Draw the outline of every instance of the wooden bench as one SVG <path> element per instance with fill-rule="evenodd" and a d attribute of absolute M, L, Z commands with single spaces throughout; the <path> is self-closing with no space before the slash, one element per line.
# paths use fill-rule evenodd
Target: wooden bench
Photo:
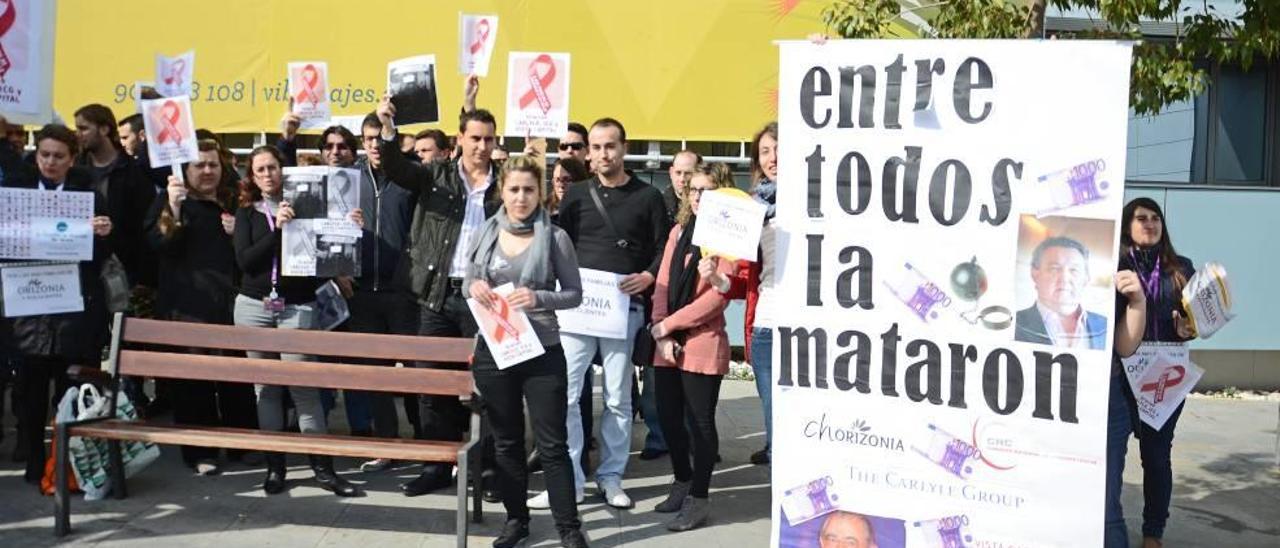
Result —
<path fill-rule="evenodd" d="M 457 546 L 466 545 L 468 466 L 478 464 L 480 427 L 471 373 L 467 370 L 419 369 L 342 364 L 341 358 L 391 360 L 409 363 L 417 361 L 469 364 L 474 346 L 473 339 L 386 335 L 244 327 L 126 318 L 117 313 L 113 323 L 113 335 L 107 369 L 98 375 L 111 391 L 110 409 L 115 409 L 120 377 L 129 376 L 294 386 L 399 393 L 458 396 L 472 408 L 470 436 L 461 442 L 371 438 L 333 435 L 304 435 L 297 433 L 117 420 L 115 416 L 55 425 L 58 448 L 56 456 L 55 535 L 62 536 L 69 532 L 70 499 L 67 487 L 69 439 L 74 436 L 109 439 L 112 492 L 117 499 L 127 496 L 121 463 L 120 440 L 134 440 L 160 444 L 448 463 L 457 465 Z M 185 353 L 191 348 L 242 352 L 249 351 L 304 354 L 321 361 L 298 362 L 230 356 Z M 473 489 L 472 517 L 478 524 L 482 518 L 481 489 Z"/>

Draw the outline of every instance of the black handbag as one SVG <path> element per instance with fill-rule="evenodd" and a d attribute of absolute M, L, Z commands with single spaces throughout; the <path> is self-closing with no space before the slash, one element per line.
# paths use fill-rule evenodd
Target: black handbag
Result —
<path fill-rule="evenodd" d="M 647 320 L 638 329 L 633 337 L 633 348 L 631 354 L 631 360 L 634 366 L 647 367 L 652 365 L 656 349 L 656 342 L 650 332 L 650 325 Z M 595 206 L 615 240 L 615 245 L 624 250 L 631 251 L 634 247 L 630 242 L 621 236 L 604 206 L 596 189 L 594 182 L 588 182 L 589 193 Z"/>

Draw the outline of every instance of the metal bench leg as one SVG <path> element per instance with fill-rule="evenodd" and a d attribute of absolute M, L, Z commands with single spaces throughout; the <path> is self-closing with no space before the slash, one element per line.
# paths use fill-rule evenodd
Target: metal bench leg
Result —
<path fill-rule="evenodd" d="M 486 421 L 482 420 L 478 414 L 473 414 L 471 423 L 472 443 L 467 453 L 466 458 L 476 472 L 476 481 L 474 482 L 472 496 L 473 512 L 472 521 L 478 524 L 483 522 L 483 463 L 482 458 L 484 453 L 485 429 Z"/>
<path fill-rule="evenodd" d="M 122 443 L 118 440 L 109 440 L 109 472 L 111 476 L 112 485 L 111 490 L 115 499 L 123 499 L 127 497 L 127 488 L 125 480 L 125 474 L 122 456 Z"/>
<path fill-rule="evenodd" d="M 457 462 L 457 466 L 456 521 L 455 525 L 456 531 L 456 543 L 459 548 L 466 548 L 468 535 L 467 496 L 468 483 L 467 479 L 468 467 L 468 459 L 463 455 L 459 455 Z"/>
<path fill-rule="evenodd" d="M 69 439 L 68 430 L 65 425 L 55 425 L 54 435 L 57 446 L 55 461 L 55 494 L 54 498 L 55 520 L 55 536 L 62 537 L 68 534 L 70 530 L 69 519 L 70 505 L 69 491 L 67 484 L 68 477 L 67 470 L 69 459 Z"/>

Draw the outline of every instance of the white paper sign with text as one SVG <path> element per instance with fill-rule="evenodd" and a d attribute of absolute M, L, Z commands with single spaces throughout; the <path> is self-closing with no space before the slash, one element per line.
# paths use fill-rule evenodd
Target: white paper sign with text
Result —
<path fill-rule="evenodd" d="M 509 306 L 506 299 L 514 290 L 513 284 L 508 283 L 492 289 L 499 297 L 496 308 L 490 308 L 477 302 L 474 298 L 468 298 L 467 303 L 475 319 L 486 344 L 499 369 L 505 369 L 542 355 L 545 351 L 526 314 Z"/>
<path fill-rule="evenodd" d="M 151 167 L 167 167 L 198 160 L 198 151 L 189 97 L 182 96 L 142 101 L 143 118 L 147 134 L 147 149 Z"/>
<path fill-rule="evenodd" d="M 589 336 L 613 339 L 626 339 L 630 298 L 619 287 L 623 276 L 612 272 L 581 268 L 580 275 L 582 286 L 582 303 L 576 308 L 556 311 L 560 331 Z"/>
<path fill-rule="evenodd" d="M 1144 342 L 1133 355 L 1122 360 L 1126 375 L 1137 404 L 1139 418 L 1156 430 L 1161 429 L 1202 377 L 1204 371 L 1190 360 L 1190 350 L 1186 343 L 1160 343 Z"/>
<path fill-rule="evenodd" d="M 4 316 L 10 318 L 36 315 L 78 312 L 85 310 L 81 290 L 78 263 L 64 263 L 26 266 L 6 266 L 0 269 L 0 283 L 3 287 L 4 305 Z"/>
<path fill-rule="evenodd" d="M 49 123 L 52 119 L 52 84 L 54 68 L 54 45 L 56 2 L 52 0 L 9 0 L 0 5 L 0 114 L 4 115 L 9 123 L 37 125 Z"/>
<path fill-rule="evenodd" d="M 157 54 L 155 66 L 155 89 L 162 97 L 189 97 L 192 91 L 194 66 L 194 50 L 190 50 L 173 57 Z"/>
<path fill-rule="evenodd" d="M 489 68 L 497 36 L 499 19 L 496 15 L 476 15 L 460 14 L 459 72 L 464 76 L 475 75 L 481 77 L 488 76 Z"/>
<path fill-rule="evenodd" d="M 296 62 L 288 63 L 289 87 L 292 100 L 292 112 L 300 118 L 300 129 L 314 129 L 327 127 L 330 123 L 331 107 L 329 95 L 327 63 L 316 61 L 310 62 Z"/>
<path fill-rule="evenodd" d="M 570 59 L 569 53 L 510 52 L 509 57 L 505 135 L 559 138 L 567 131 L 569 120 Z"/>
<path fill-rule="evenodd" d="M 726 258 L 756 261 L 767 206 L 752 199 L 734 188 L 734 192 L 707 191 L 701 193 L 692 242 L 706 252 Z"/>

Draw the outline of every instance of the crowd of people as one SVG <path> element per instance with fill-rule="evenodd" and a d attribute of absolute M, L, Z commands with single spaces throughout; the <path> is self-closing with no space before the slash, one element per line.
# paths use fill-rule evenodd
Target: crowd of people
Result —
<path fill-rule="evenodd" d="M 168 320 L 290 329 L 314 329 L 315 291 L 327 278 L 281 276 L 281 226 L 291 222 L 295 210 L 282 196 L 282 168 L 309 163 L 354 168 L 361 173 L 360 205 L 350 216 L 362 229 L 363 268 L 357 276 L 334 279 L 349 302 L 350 318 L 342 328 L 353 332 L 474 338 L 478 328 L 465 300 L 493 304 L 502 283 L 517 287 L 505 300 L 526 313 L 546 353 L 513 367 L 500 369 L 482 338 L 477 338 L 472 374 L 484 406 L 485 460 L 475 478 L 452 478 L 450 466 L 426 462 L 417 477 L 400 486 L 407 497 L 430 493 L 466 480 L 507 510 L 507 522 L 493 546 L 512 547 L 529 535 L 530 509 L 550 509 L 563 546 L 586 546 L 578 513 L 591 474 L 603 502 L 618 509 L 634 507 L 624 486 L 636 410 L 648 428 L 639 459 L 670 458 L 672 479 L 667 496 L 652 511 L 673 514 L 666 528 L 679 532 L 703 526 L 712 514 L 712 476 L 720 457 L 716 418 L 720 388 L 731 358 L 724 311 L 733 299 L 746 300 L 746 353 L 756 378 L 766 435 L 763 447 L 749 457 L 756 466 L 771 463 L 772 322 L 778 313 L 775 203 L 778 173 L 778 127 L 768 123 L 751 137 L 751 196 L 768 207 L 757 263 L 705 257 L 692 238 L 703 193 L 735 186 L 729 167 L 681 150 L 670 164 L 671 186 L 660 190 L 626 169 L 627 134 L 622 122 L 605 116 L 588 126 L 571 123 L 551 164 L 533 148 L 502 161 L 494 115 L 474 105 L 479 82 L 471 77 L 454 139 L 436 129 L 403 136 L 393 123 L 395 108 L 386 98 L 364 119 L 358 136 L 340 125 L 323 130 L 316 153 L 299 150 L 298 117 L 286 113 L 278 143 L 254 148 L 243 165 L 212 133 L 200 132 L 198 160 L 182 166 L 182 179 L 148 164 L 146 131 L 136 114 L 119 120 L 103 105 L 87 105 L 76 112 L 74 129 L 52 123 L 35 132 L 33 152 L 25 155 L 21 139 L 0 142 L 2 186 L 95 194 L 94 259 L 79 263 L 84 311 L 6 319 L 2 342 L 19 433 L 13 458 L 26 461 L 25 479 L 38 484 L 44 472 L 51 395 L 66 390 L 68 366 L 99 364 L 108 334 L 109 292 L 102 281 L 104 270 L 118 262 L 128 277 L 130 314 Z M 1115 364 L 1144 341 L 1178 341 L 1192 336 L 1175 297 L 1192 274 L 1191 262 L 1175 253 L 1158 204 L 1141 198 L 1126 206 L 1116 297 Z M 170 408 L 177 423 L 327 433 L 336 395 L 316 388 L 183 381 L 157 382 L 152 401 L 136 379 L 124 388 L 152 417 Z M 1134 420 L 1135 400 L 1117 364 L 1113 371 L 1108 435 L 1107 546 L 1126 545 L 1118 493 L 1128 435 L 1140 440 L 1145 481 L 1144 536 L 1159 545 L 1171 495 L 1170 449 L 1178 414 L 1158 431 Z M 341 396 L 351 435 L 392 438 L 400 436 L 398 398 L 418 440 L 462 440 L 470 413 L 457 398 L 348 392 Z M 576 307 L 582 299 L 581 267 L 617 273 L 630 302 L 625 340 L 560 331 L 555 311 Z M 285 457 L 183 446 L 181 459 L 198 475 L 217 475 L 228 460 L 266 467 L 262 488 L 268 495 L 285 491 Z M 360 488 L 336 472 L 331 458 L 310 457 L 316 483 L 339 496 L 360 496 Z M 653 358 L 636 364 L 636 338 L 652 339 Z M 1064 312 L 1058 333 L 1069 333 L 1080 324 L 1080 310 Z M 529 496 L 529 473 L 541 469 L 547 491 Z M 365 472 L 383 471 L 397 463 L 380 458 L 359 464 Z M 601 387 L 604 408 L 597 420 L 591 404 L 593 383 Z M 598 463 L 589 464 L 595 422 L 599 429 Z M 526 406 L 534 450 L 526 452 Z M 304 354 L 254 357 L 306 361 Z M 396 366 L 372 359 L 368 366 Z"/>

